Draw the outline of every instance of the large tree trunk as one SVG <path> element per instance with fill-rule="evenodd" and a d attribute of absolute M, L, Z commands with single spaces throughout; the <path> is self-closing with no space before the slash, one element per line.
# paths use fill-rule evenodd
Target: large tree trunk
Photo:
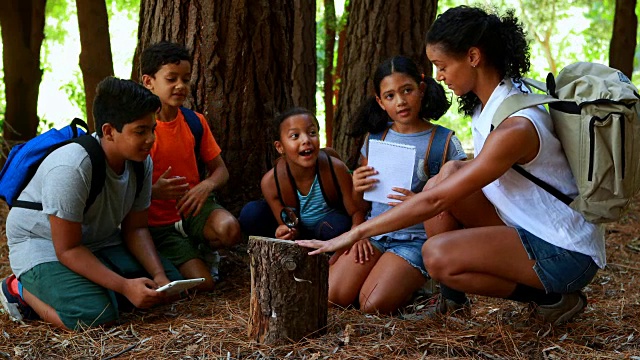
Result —
<path fill-rule="evenodd" d="M 636 46 L 636 33 L 638 24 L 638 20 L 635 12 L 636 0 L 616 0 L 616 4 L 613 31 L 610 45 L 609 60 L 609 66 L 620 70 L 631 79 L 632 78 L 634 57 Z"/>
<path fill-rule="evenodd" d="M 324 0 L 324 25 L 325 29 L 324 64 L 324 85 L 323 94 L 325 113 L 325 132 L 327 141 L 326 146 L 331 147 L 332 145 L 334 108 L 333 101 L 333 64 L 335 43 L 336 27 L 336 18 L 334 0 Z"/>
<path fill-rule="evenodd" d="M 303 107 L 315 113 L 316 106 L 315 102 L 316 84 L 316 25 L 315 20 L 316 0 L 294 0 L 294 17 L 292 70 L 291 74 L 292 78 L 292 97 L 294 105 Z"/>
<path fill-rule="evenodd" d="M 431 67 L 426 59 L 424 39 L 427 31 L 436 16 L 437 0 L 420 1 L 416 0 L 351 0 L 347 27 L 347 35 L 343 69 L 341 75 L 341 86 L 337 112 L 335 116 L 333 145 L 351 169 L 357 164 L 359 150 L 363 139 L 355 139 L 346 135 L 358 107 L 368 95 L 374 95 L 372 81 L 373 74 L 378 65 L 387 58 L 399 54 L 411 57 L 425 70 L 425 74 L 431 74 Z"/>
<path fill-rule="evenodd" d="M 142 49 L 151 44 L 163 40 L 173 41 L 185 45 L 193 55 L 192 74 L 192 97 L 188 106 L 204 114 L 211 125 L 214 136 L 222 149 L 222 155 L 230 174 L 230 180 L 220 196 L 220 200 L 231 211 L 237 214 L 243 203 L 261 196 L 260 179 L 271 165 L 275 155 L 273 144 L 275 137 L 271 122 L 275 114 L 292 106 L 291 91 L 291 71 L 294 0 L 273 0 L 269 1 L 239 0 L 230 1 L 186 0 L 178 2 L 171 0 L 143 0 L 141 4 L 138 42 L 134 63 L 134 75 L 138 79 L 139 55 Z"/>
<path fill-rule="evenodd" d="M 321 335 L 327 324 L 328 304 L 328 263 L 326 255 L 311 256 L 307 255 L 307 250 L 290 241 L 251 236 L 249 242 L 248 251 L 250 255 L 251 281 L 250 316 L 248 330 L 250 339 L 262 344 L 279 344 L 298 341 L 309 335 Z"/>
<path fill-rule="evenodd" d="M 40 50 L 44 35 L 45 11 L 45 0 L 0 0 L 0 26 L 2 31 L 4 74 L 6 105 L 3 132 L 4 139 L 9 142 L 29 140 L 36 135 L 39 121 L 37 113 L 37 107 L 39 88 L 43 72 L 40 67 Z"/>
<path fill-rule="evenodd" d="M 92 105 L 95 97 L 97 84 L 106 77 L 114 75 L 114 73 L 109 33 L 108 15 L 105 1 L 87 0 L 76 0 L 81 45 L 80 66 L 83 76 L 83 81 L 86 97 L 86 106 L 87 120 L 90 132 L 95 131 L 95 121 L 93 120 Z"/>

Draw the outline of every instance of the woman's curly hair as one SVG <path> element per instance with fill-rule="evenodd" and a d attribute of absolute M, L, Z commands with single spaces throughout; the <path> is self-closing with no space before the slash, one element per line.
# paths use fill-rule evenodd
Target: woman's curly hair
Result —
<path fill-rule="evenodd" d="M 503 16 L 474 7 L 460 6 L 448 10 L 437 17 L 427 34 L 426 45 L 438 45 L 444 52 L 453 56 L 465 56 L 471 47 L 478 47 L 486 60 L 488 65 L 494 67 L 502 77 L 507 76 L 519 81 L 530 69 L 530 50 L 524 29 L 515 16 L 513 10 L 507 10 Z M 459 97 L 459 111 L 470 116 L 480 101 L 475 94 L 469 93 Z"/>

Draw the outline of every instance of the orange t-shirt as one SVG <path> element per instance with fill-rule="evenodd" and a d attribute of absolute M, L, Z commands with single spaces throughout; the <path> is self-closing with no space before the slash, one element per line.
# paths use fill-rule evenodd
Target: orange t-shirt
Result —
<path fill-rule="evenodd" d="M 185 176 L 191 188 L 197 185 L 200 181 L 194 149 L 195 145 L 195 139 L 180 109 L 175 119 L 169 122 L 156 120 L 157 126 L 155 131 L 156 139 L 151 152 L 153 163 L 153 184 L 171 166 L 170 177 L 177 176 Z M 177 200 L 160 200 L 152 199 L 149 211 L 149 226 L 161 226 L 171 224 L 181 220 L 176 208 Z M 202 114 L 196 113 L 203 127 L 203 136 L 200 147 L 200 154 L 202 161 L 208 162 L 220 155 L 221 150 L 214 138 L 207 122 Z"/>

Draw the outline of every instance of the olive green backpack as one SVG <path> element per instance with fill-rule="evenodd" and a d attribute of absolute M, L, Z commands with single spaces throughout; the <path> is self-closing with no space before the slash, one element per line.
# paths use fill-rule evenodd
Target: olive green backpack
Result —
<path fill-rule="evenodd" d="M 526 84 L 547 93 L 545 94 L 522 93 L 508 97 L 498 108 L 492 122 L 493 129 L 512 114 L 524 108 L 548 103 L 555 131 L 562 145 L 578 187 L 578 196 L 573 199 L 514 164 L 514 169 L 564 202 L 583 215 L 585 219 L 593 223 L 617 221 L 631 200 L 640 191 L 640 96 L 637 89 L 621 71 L 603 65 L 594 63 L 578 62 L 565 67 L 556 78 L 549 72 L 545 83 L 529 79 L 522 79 Z"/>

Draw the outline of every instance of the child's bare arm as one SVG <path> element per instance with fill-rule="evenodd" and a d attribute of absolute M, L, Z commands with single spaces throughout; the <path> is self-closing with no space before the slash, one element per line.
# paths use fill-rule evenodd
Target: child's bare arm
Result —
<path fill-rule="evenodd" d="M 126 279 L 106 267 L 82 242 L 81 224 L 50 215 L 51 233 L 56 256 L 60 262 L 71 270 L 93 282 L 101 286 L 120 293 L 127 297 L 136 307 L 145 308 L 158 303 L 161 299 L 153 289 L 157 284 L 148 278 Z"/>
<path fill-rule="evenodd" d="M 352 198 L 364 215 L 370 210 L 371 203 L 363 199 L 363 195 L 365 190 L 371 187 L 375 183 L 376 179 L 367 179 L 367 175 L 368 176 L 375 174 L 375 172 L 368 173 L 367 160 L 362 154 L 359 161 L 360 166 L 355 170 L 351 178 L 352 182 Z"/>
<path fill-rule="evenodd" d="M 339 187 L 340 187 L 343 198 L 343 202 L 345 209 L 352 220 L 352 226 L 355 226 L 363 222 L 365 218 L 364 201 L 360 195 L 358 199 L 353 196 L 353 186 L 352 177 L 349 173 L 348 169 L 344 163 L 338 159 L 334 158 L 331 158 L 335 169 Z"/>
<path fill-rule="evenodd" d="M 212 192 L 221 188 L 228 181 L 229 175 L 227 168 L 221 156 L 219 155 L 213 159 L 206 163 L 207 168 L 209 173 L 208 177 L 192 188 L 179 200 L 177 206 L 179 213 L 186 217 L 197 215 L 201 210 L 207 199 Z"/>
<path fill-rule="evenodd" d="M 280 239 L 287 240 L 294 240 L 296 235 L 296 229 L 291 229 L 286 226 L 281 219 L 280 214 L 283 209 L 283 207 L 278 197 L 278 195 L 274 177 L 275 174 L 274 169 L 272 169 L 264 175 L 261 181 L 261 187 L 262 193 L 274 216 L 279 225 L 273 236 Z"/>

